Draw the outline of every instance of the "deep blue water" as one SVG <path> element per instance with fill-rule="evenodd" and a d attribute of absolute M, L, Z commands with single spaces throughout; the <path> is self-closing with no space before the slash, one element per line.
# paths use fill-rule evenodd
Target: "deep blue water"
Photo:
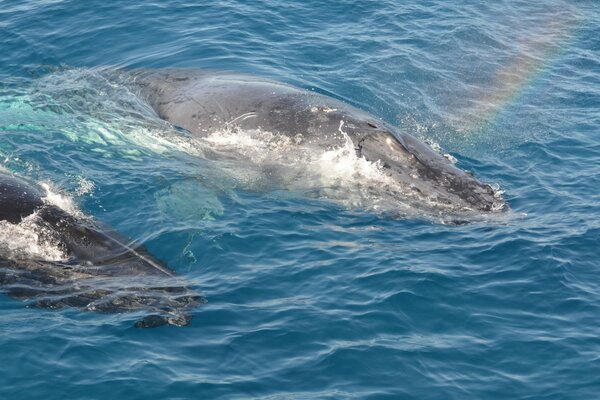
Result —
<path fill-rule="evenodd" d="M 183 328 L 135 329 L 135 315 L 86 313 L 75 309 L 57 310 L 32 309 L 4 295 L 0 296 L 0 398 L 5 399 L 327 399 L 594 399 L 600 394 L 600 95 L 600 7 L 595 0 L 415 1 L 236 1 L 202 2 L 0 1 L 0 156 L 4 168 L 50 185 L 89 215 L 142 242 L 209 300 L 193 312 L 193 325 Z M 398 219 L 377 212 L 377 199 L 343 200 L 356 195 L 351 178 L 332 200 L 258 182 L 253 170 L 242 176 L 234 167 L 203 159 L 184 143 L 172 144 L 179 133 L 144 111 L 141 101 L 125 88 L 103 80 L 97 68 L 133 68 L 190 67 L 239 71 L 268 77 L 340 98 L 443 148 L 458 159 L 459 166 L 500 187 L 513 210 L 507 218 L 456 226 L 422 217 Z M 251 143 L 242 150 L 253 156 Z"/>

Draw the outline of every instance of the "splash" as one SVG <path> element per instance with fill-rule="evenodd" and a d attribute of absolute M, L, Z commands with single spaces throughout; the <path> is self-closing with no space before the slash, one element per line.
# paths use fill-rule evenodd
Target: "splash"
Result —
<path fill-rule="evenodd" d="M 41 226 L 38 222 L 38 215 L 35 213 L 23 219 L 19 224 L 13 224 L 6 221 L 0 221 L 0 254 L 9 259 L 17 261 L 21 260 L 36 259 L 46 261 L 65 261 L 68 257 L 59 239 L 55 237 L 54 233 L 48 229 Z"/>
<path fill-rule="evenodd" d="M 95 189 L 95 184 L 94 182 L 81 176 L 77 178 L 78 185 L 76 191 L 77 196 L 89 195 L 93 193 Z"/>
<path fill-rule="evenodd" d="M 0 254 L 9 259 L 16 260 L 21 260 L 34 259 L 46 261 L 65 261 L 69 258 L 65 249 L 56 233 L 40 224 L 37 212 L 26 217 L 19 224 L 13 224 L 6 221 L 0 221 Z M 81 218 L 85 218 L 81 211 L 76 206 L 72 198 L 60 192 L 47 183 L 41 181 L 40 186 L 47 192 L 43 198 L 46 203 L 51 204 L 74 216 Z"/>
<path fill-rule="evenodd" d="M 291 137 L 258 130 L 225 130 L 215 132 L 205 138 L 197 139 L 197 144 L 205 154 L 219 154 L 212 161 L 212 167 L 222 175 L 221 179 L 232 182 L 232 187 L 242 186 L 248 190 L 295 193 L 308 197 L 332 201 L 346 209 L 360 209 L 399 216 L 430 216 L 425 209 L 429 206 L 432 210 L 441 205 L 423 195 L 415 196 L 413 191 L 390 176 L 380 162 L 371 162 L 356 153 L 353 143 L 343 129 L 343 122 L 340 122 L 339 130 L 344 139 L 341 145 L 327 149 L 312 146 L 301 134 Z M 440 219 L 436 213 L 435 218 Z"/>
<path fill-rule="evenodd" d="M 52 190 L 50 184 L 46 183 L 41 183 L 40 186 L 46 190 L 46 195 L 42 198 L 48 203 L 54 205 L 73 215 L 77 215 L 79 212 L 73 202 L 72 199 L 56 191 Z"/>
<path fill-rule="evenodd" d="M 380 164 L 370 162 L 358 156 L 349 137 L 343 145 L 328 150 L 311 147 L 303 138 L 301 134 L 291 137 L 260 130 L 226 130 L 215 132 L 205 138 L 198 139 L 196 144 L 206 152 L 215 152 L 221 155 L 229 154 L 215 162 L 229 164 L 229 168 L 222 169 L 233 173 L 243 184 L 259 186 L 266 183 L 270 186 L 277 186 L 281 183 L 287 190 L 300 190 L 309 187 L 327 188 L 342 186 L 358 180 L 374 180 L 389 183 L 389 178 L 383 173 Z"/>

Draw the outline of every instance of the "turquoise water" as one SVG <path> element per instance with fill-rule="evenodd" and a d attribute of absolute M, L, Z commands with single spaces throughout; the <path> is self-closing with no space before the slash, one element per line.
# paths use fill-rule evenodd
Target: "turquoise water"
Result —
<path fill-rule="evenodd" d="M 316 399 L 594 399 L 600 392 L 600 274 L 598 268 L 600 232 L 600 11 L 597 1 L 432 1 L 246 2 L 110 2 L 72 1 L 0 1 L 0 157 L 2 167 L 48 185 L 86 213 L 143 243 L 209 300 L 195 310 L 189 328 L 134 329 L 135 315 L 32 309 L 4 295 L 0 296 L 0 399 L 211 399 L 215 398 Z M 203 149 L 154 116 L 142 99 L 128 88 L 105 79 L 102 70 L 135 68 L 188 67 L 238 71 L 268 77 L 340 98 L 441 147 L 482 180 L 500 186 L 513 211 L 505 218 L 452 227 L 427 218 L 394 219 L 379 211 L 383 198 L 365 197 L 355 188 L 367 180 L 351 163 L 337 176 L 322 165 L 311 166 L 310 180 L 271 183 L 262 172 L 283 166 L 268 162 L 283 150 L 248 140 L 219 159 L 204 157 Z M 329 191 L 320 190 L 320 180 L 328 182 Z"/>

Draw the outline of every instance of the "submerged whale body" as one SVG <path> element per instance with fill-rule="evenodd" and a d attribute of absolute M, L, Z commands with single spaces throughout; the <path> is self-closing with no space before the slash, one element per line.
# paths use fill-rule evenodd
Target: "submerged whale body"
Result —
<path fill-rule="evenodd" d="M 149 314 L 135 324 L 139 327 L 152 327 L 166 324 L 180 326 L 187 325 L 191 318 L 188 313 L 191 308 L 202 302 L 201 297 L 179 282 L 172 271 L 151 255 L 142 247 L 129 245 L 130 240 L 86 217 L 73 215 L 46 200 L 46 189 L 28 180 L 0 172 L 0 228 L 4 232 L 0 246 L 0 287 L 10 296 L 28 301 L 31 306 L 52 308 L 75 307 L 85 310 L 104 312 L 130 312 L 139 311 Z M 51 254 L 31 251 L 26 247 L 40 248 L 45 246 L 51 248 Z M 25 248 L 19 250 L 19 240 Z"/>
<path fill-rule="evenodd" d="M 449 160 L 418 139 L 352 106 L 330 97 L 270 80 L 242 74 L 193 70 L 134 71 L 130 76 L 159 117 L 197 137 L 203 137 L 225 130 L 260 130 L 290 137 L 302 146 L 329 149 L 342 146 L 350 139 L 357 156 L 374 163 L 401 188 L 396 196 L 416 208 L 426 208 L 429 213 L 452 215 L 471 215 L 504 211 L 508 208 L 500 195 L 489 185 L 480 182 L 470 174 L 458 168 Z"/>

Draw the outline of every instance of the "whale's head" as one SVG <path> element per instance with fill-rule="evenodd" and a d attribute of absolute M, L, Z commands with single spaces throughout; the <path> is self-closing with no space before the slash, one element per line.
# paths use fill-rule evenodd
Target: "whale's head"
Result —
<path fill-rule="evenodd" d="M 383 172 L 390 176 L 402 189 L 402 195 L 418 208 L 423 208 L 447 215 L 486 213 L 497 213 L 509 209 L 498 190 L 488 184 L 480 182 L 470 173 L 456 167 L 450 157 L 445 156 L 434 150 L 427 144 L 382 122 L 370 119 L 350 119 L 345 122 L 345 131 L 353 141 L 357 154 L 369 161 L 379 163 Z"/>
<path fill-rule="evenodd" d="M 183 128 L 195 136 L 201 137 L 227 130 L 251 131 L 258 130 L 294 138 L 301 136 L 307 139 L 297 141 L 308 148 L 323 151 L 346 147 L 350 138 L 356 151 L 356 155 L 381 166 L 381 172 L 389 177 L 389 189 L 377 187 L 381 182 L 366 188 L 381 198 L 382 191 L 387 191 L 385 198 L 397 199 L 401 210 L 415 211 L 452 221 L 463 220 L 465 215 L 499 212 L 508 209 L 500 194 L 489 185 L 480 182 L 470 174 L 458 168 L 449 160 L 418 139 L 378 120 L 367 112 L 354 107 L 344 102 L 313 91 L 308 91 L 266 79 L 237 74 L 196 72 L 188 70 L 135 72 L 134 80 L 158 116 L 179 128 Z M 360 190 L 370 183 L 359 182 Z"/>
<path fill-rule="evenodd" d="M 184 326 L 190 323 L 192 309 L 206 301 L 164 264 L 147 251 L 144 247 L 121 235 L 109 227 L 82 215 L 74 215 L 46 201 L 47 190 L 34 182 L 0 171 L 0 287 L 12 297 L 23 299 L 34 306 L 51 308 L 76 307 L 85 310 L 103 312 L 140 312 L 146 314 L 135 326 L 140 327 L 154 327 L 162 325 Z"/>

